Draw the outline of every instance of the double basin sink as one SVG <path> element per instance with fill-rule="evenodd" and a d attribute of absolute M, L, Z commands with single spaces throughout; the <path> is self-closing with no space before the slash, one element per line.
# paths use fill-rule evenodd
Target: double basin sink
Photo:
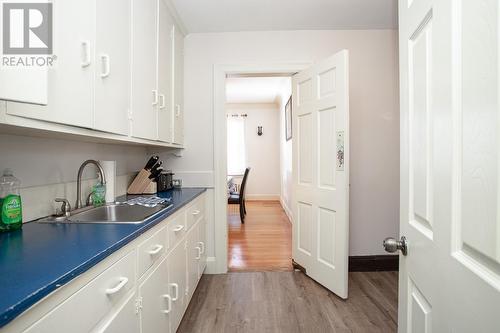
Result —
<path fill-rule="evenodd" d="M 159 214 L 163 211 L 172 207 L 172 203 L 158 204 L 154 206 L 132 205 L 121 203 L 114 203 L 96 207 L 87 207 L 71 212 L 71 216 L 51 216 L 40 219 L 36 222 L 41 223 L 95 223 L 128 224 L 137 224 L 144 223 L 147 219 L 155 216 Z"/>

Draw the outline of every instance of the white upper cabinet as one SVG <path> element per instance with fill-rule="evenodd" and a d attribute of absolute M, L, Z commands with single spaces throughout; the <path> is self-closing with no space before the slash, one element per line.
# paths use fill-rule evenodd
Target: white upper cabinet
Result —
<path fill-rule="evenodd" d="M 157 106 L 159 101 L 159 97 L 157 89 L 157 18 L 158 20 L 157 0 L 133 0 L 132 49 L 132 136 L 134 137 L 153 140 L 157 140 Z"/>
<path fill-rule="evenodd" d="M 173 20 L 169 13 L 168 9 L 163 0 L 158 0 L 159 17 L 158 28 L 158 92 L 159 96 L 158 111 L 158 141 L 172 142 L 172 129 L 173 89 L 173 33 L 174 25 Z"/>
<path fill-rule="evenodd" d="M 7 114 L 87 128 L 92 128 L 93 87 L 92 82 L 95 64 L 93 62 L 95 27 L 95 1 L 59 1 L 53 5 L 53 53 L 57 58 L 53 66 L 48 71 L 48 93 L 47 106 L 41 106 L 18 103 L 10 103 L 7 107 Z"/>
<path fill-rule="evenodd" d="M 184 105 L 183 100 L 184 88 L 183 90 L 184 80 L 183 76 L 184 70 L 184 37 L 180 30 L 174 27 L 174 97 L 173 105 L 174 103 L 173 120 L 173 143 L 182 145 L 184 141 L 184 111 L 183 109 Z"/>
<path fill-rule="evenodd" d="M 130 93 L 131 39 L 129 34 L 131 26 L 131 0 L 107 0 L 105 1 L 97 1 L 96 20 L 95 85 L 94 128 L 98 130 L 124 135 L 128 134 L 128 115 L 130 107 Z"/>
<path fill-rule="evenodd" d="M 130 142 L 160 146 L 180 146 L 183 141 L 183 35 L 177 27 L 177 23 L 164 0 L 65 0 L 53 2 L 53 54 L 56 58 L 51 67 L 38 70 L 7 70 L 0 67 L 0 99 L 8 101 L 4 110 L 0 110 L 0 123 L 31 128 L 53 134 L 65 133 L 122 142 Z"/>

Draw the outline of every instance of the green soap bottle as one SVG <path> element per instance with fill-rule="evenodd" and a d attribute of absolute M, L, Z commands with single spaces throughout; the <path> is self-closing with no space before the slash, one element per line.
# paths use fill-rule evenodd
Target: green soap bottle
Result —
<path fill-rule="evenodd" d="M 20 229 L 22 226 L 22 206 L 20 194 L 20 181 L 14 177 L 12 171 L 9 169 L 5 169 L 2 176 L 0 178 L 0 232 L 10 231 Z"/>

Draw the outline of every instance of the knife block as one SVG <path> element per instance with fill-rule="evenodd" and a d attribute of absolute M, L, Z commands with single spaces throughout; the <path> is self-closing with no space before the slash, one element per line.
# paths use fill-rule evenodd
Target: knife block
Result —
<path fill-rule="evenodd" d="M 143 192 L 143 194 L 156 194 L 157 192 L 157 183 L 153 181 L 152 180 Z"/>
<path fill-rule="evenodd" d="M 130 185 L 127 190 L 127 194 L 143 194 L 152 181 L 148 178 L 151 174 L 150 172 L 145 169 L 142 169 Z"/>

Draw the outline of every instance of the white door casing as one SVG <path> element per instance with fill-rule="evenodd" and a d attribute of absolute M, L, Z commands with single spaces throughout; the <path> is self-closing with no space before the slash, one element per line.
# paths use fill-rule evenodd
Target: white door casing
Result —
<path fill-rule="evenodd" d="M 349 215 L 349 114 L 348 51 L 344 50 L 293 76 L 292 80 L 293 172 L 293 260 L 305 268 L 308 276 L 343 298 L 347 298 L 348 288 L 348 247 Z"/>
<path fill-rule="evenodd" d="M 499 87 L 499 5 L 497 1 L 483 0 L 478 1 L 422 0 L 399 2 L 401 113 L 401 168 L 400 233 L 408 239 L 408 256 L 400 256 L 399 302 L 399 332 L 496 332 L 500 330 L 500 228 L 499 206 L 500 124 L 498 97 Z"/>

